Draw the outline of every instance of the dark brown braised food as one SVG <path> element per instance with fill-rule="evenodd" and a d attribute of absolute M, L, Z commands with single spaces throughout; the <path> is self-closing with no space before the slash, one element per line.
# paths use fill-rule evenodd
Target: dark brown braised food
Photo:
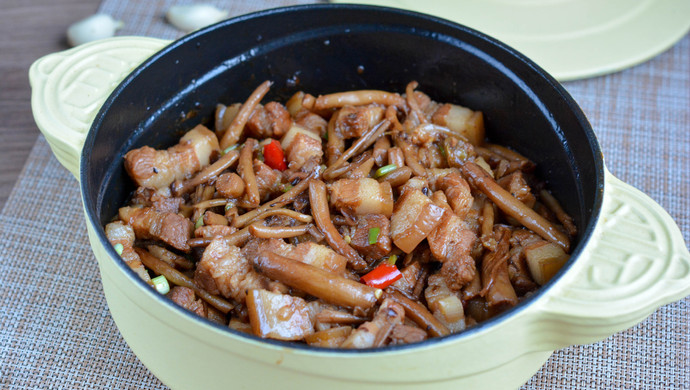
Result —
<path fill-rule="evenodd" d="M 106 235 L 124 261 L 145 281 L 182 307 L 212 321 L 265 338 L 297 341 L 320 347 L 366 348 L 409 343 L 462 331 L 515 305 L 551 278 L 567 260 L 571 238 L 577 233 L 573 222 L 534 174 L 535 163 L 508 148 L 485 142 L 482 113 L 458 105 L 435 102 L 411 81 L 404 94 L 373 90 L 350 91 L 315 97 L 299 91 L 284 105 L 278 102 L 260 103 L 271 86 L 268 81 L 260 85 L 244 103 L 217 106 L 215 132 L 199 124 L 167 151 L 144 147 L 129 152 L 125 157 L 125 168 L 138 187 L 127 206 L 120 208 L 117 220 L 105 226 Z"/>

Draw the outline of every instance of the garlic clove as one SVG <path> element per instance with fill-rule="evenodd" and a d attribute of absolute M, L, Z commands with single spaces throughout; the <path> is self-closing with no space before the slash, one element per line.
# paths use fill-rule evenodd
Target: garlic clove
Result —
<path fill-rule="evenodd" d="M 68 29 L 66 34 L 67 34 L 68 43 L 72 46 L 76 46 L 84 43 L 93 41 L 114 36 L 115 32 L 124 25 L 122 21 L 117 21 L 107 14 L 94 14 L 71 25 Z"/>
<path fill-rule="evenodd" d="M 192 5 L 178 5 L 170 7 L 166 15 L 167 20 L 174 26 L 179 29 L 188 32 L 193 31 L 225 19 L 228 15 L 228 11 L 221 10 L 211 5 L 205 4 L 194 4 Z"/>

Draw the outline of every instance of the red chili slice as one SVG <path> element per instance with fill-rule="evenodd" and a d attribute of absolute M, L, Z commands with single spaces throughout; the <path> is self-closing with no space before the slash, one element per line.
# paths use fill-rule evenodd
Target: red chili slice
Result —
<path fill-rule="evenodd" d="M 283 171 L 287 169 L 287 165 L 284 156 L 284 154 L 279 142 L 275 140 L 273 140 L 264 146 L 263 153 L 264 157 L 264 161 L 269 167 Z"/>
<path fill-rule="evenodd" d="M 365 275 L 361 277 L 360 281 L 365 284 L 371 287 L 383 289 L 387 287 L 402 277 L 401 273 L 396 266 L 387 263 L 383 263 Z"/>

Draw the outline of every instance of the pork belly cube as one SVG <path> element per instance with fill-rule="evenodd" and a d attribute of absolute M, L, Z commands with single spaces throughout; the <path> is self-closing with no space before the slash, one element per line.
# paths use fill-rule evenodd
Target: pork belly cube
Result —
<path fill-rule="evenodd" d="M 302 262 L 343 276 L 347 263 L 347 259 L 326 246 L 311 242 L 302 242 L 295 247 L 286 257 L 288 257 Z"/>
<path fill-rule="evenodd" d="M 139 186 L 160 189 L 168 186 L 176 180 L 182 180 L 187 178 L 209 164 L 212 153 L 219 150 L 218 140 L 214 133 L 202 125 L 198 125 L 183 136 L 178 144 L 166 150 L 156 150 L 147 146 L 129 151 L 125 156 L 125 168 L 129 175 Z"/>
<path fill-rule="evenodd" d="M 399 187 L 401 197 L 405 192 L 417 190 L 421 191 L 425 191 L 425 187 L 428 191 L 430 184 L 426 178 L 418 177 L 412 177 L 405 183 Z"/>
<path fill-rule="evenodd" d="M 204 303 L 201 299 L 196 299 L 194 291 L 188 287 L 178 286 L 174 286 L 167 295 L 174 303 L 200 316 L 206 318 L 208 315 L 207 309 Z"/>
<path fill-rule="evenodd" d="M 441 275 L 445 278 L 447 284 L 453 291 L 458 291 L 466 285 L 473 281 L 477 273 L 476 262 L 470 255 L 464 254 L 450 259 L 444 262 L 440 270 Z"/>
<path fill-rule="evenodd" d="M 118 244 L 122 245 L 122 252 L 120 256 L 131 269 L 143 280 L 150 284 L 151 283 L 151 279 L 138 254 L 134 251 L 133 246 L 136 238 L 134 231 L 131 226 L 127 225 L 121 221 L 116 221 L 106 225 L 105 230 L 106 236 L 112 245 L 114 246 Z"/>
<path fill-rule="evenodd" d="M 295 136 L 286 151 L 287 153 L 286 157 L 290 168 L 297 170 L 303 167 L 310 159 L 314 158 L 320 162 L 323 156 L 323 152 L 321 140 L 305 134 L 301 133 Z"/>
<path fill-rule="evenodd" d="M 321 137 L 325 137 L 327 132 L 327 121 L 323 117 L 305 109 L 306 110 L 301 110 L 294 115 L 294 120 L 295 124 L 300 126 L 308 130 Z"/>
<path fill-rule="evenodd" d="M 474 259 L 470 254 L 477 239 L 476 233 L 468 228 L 466 223 L 457 216 L 452 213 L 446 213 L 442 221 L 431 233 L 427 239 L 432 256 L 437 260 L 443 263 L 440 273 L 444 278 L 447 286 L 454 291 L 458 291 L 475 277 L 477 273 L 476 263 Z"/>
<path fill-rule="evenodd" d="M 441 170 L 433 170 L 432 175 L 433 187 L 444 192 L 451 207 L 454 213 L 461 218 L 465 218 L 472 206 L 474 201 L 469 184 L 461 175 L 457 169 L 445 169 Z"/>
<path fill-rule="evenodd" d="M 534 281 L 541 285 L 546 283 L 559 271 L 569 258 L 569 256 L 559 245 L 544 241 L 539 241 L 524 248 L 525 257 L 530 271 Z"/>
<path fill-rule="evenodd" d="M 132 227 L 137 237 L 141 239 L 154 239 L 159 240 L 171 246 L 176 249 L 188 252 L 190 249 L 187 240 L 192 237 L 192 233 L 194 229 L 194 224 L 189 220 L 184 217 L 174 213 L 161 213 L 150 207 L 137 208 L 129 207 L 124 207 L 119 209 L 119 218 Z"/>
<path fill-rule="evenodd" d="M 263 162 L 257 159 L 255 159 L 253 163 L 253 168 L 255 173 L 257 185 L 259 192 L 260 198 L 264 201 L 268 200 L 272 195 L 280 191 L 280 186 L 282 182 L 282 174 L 277 170 L 273 169 Z"/>
<path fill-rule="evenodd" d="M 231 226 L 215 225 L 205 225 L 195 229 L 194 234 L 195 237 L 211 238 L 227 236 L 237 231 L 237 229 Z"/>
<path fill-rule="evenodd" d="M 249 136 L 255 138 L 274 138 L 281 137 L 290 128 L 292 121 L 289 113 L 283 105 L 277 102 L 269 102 L 264 106 L 259 103 L 246 124 L 246 129 Z"/>
<path fill-rule="evenodd" d="M 382 107 L 374 105 L 369 105 L 365 106 L 344 106 L 339 112 L 335 125 L 335 132 L 341 135 L 344 139 L 353 138 L 357 138 L 380 122 L 383 118 L 384 110 Z"/>
<path fill-rule="evenodd" d="M 280 340 L 301 340 L 314 333 L 314 327 L 306 301 L 302 298 L 276 293 L 261 289 L 251 289 L 247 295 L 246 302 L 250 322 L 254 334 L 264 338 L 268 338 Z"/>
<path fill-rule="evenodd" d="M 179 197 L 165 197 L 153 195 L 152 200 L 152 207 L 160 212 L 178 213 L 182 204 L 184 204 L 184 199 Z"/>
<path fill-rule="evenodd" d="M 105 230 L 106 236 L 112 245 L 121 244 L 123 247 L 123 255 L 125 249 L 131 249 L 136 239 L 134 231 L 131 226 L 127 225 L 121 221 L 116 221 L 110 223 L 105 226 Z M 137 252 L 132 251 L 133 254 L 138 257 Z"/>
<path fill-rule="evenodd" d="M 386 216 L 379 214 L 368 214 L 358 218 L 354 234 L 351 239 L 350 245 L 366 258 L 369 260 L 374 260 L 379 259 L 389 254 L 392 248 L 390 236 L 390 221 Z M 379 229 L 375 244 L 370 244 L 369 238 L 371 229 Z"/>
<path fill-rule="evenodd" d="M 530 187 L 524 177 L 521 171 L 517 171 L 509 175 L 500 178 L 497 182 L 501 187 L 510 192 L 512 196 L 524 203 L 527 207 L 532 208 L 536 202 L 536 198 L 532 192 Z"/>
<path fill-rule="evenodd" d="M 209 165 L 212 154 L 216 153 L 220 151 L 218 140 L 214 133 L 205 126 L 200 124 L 189 131 L 180 139 L 179 146 L 190 146 L 194 149 L 195 155 L 201 168 Z M 184 167 L 186 170 L 192 167 Z"/>
<path fill-rule="evenodd" d="M 227 244 L 223 238 L 214 238 L 204 251 L 201 259 L 197 264 L 194 276 L 194 280 L 197 285 L 212 294 L 221 295 L 226 298 L 231 298 L 238 302 L 244 302 L 248 290 L 265 288 L 269 286 L 268 279 L 256 273 L 238 247 Z"/>
<path fill-rule="evenodd" d="M 418 189 L 409 189 L 396 202 L 394 211 L 391 218 L 391 236 L 395 245 L 406 253 L 412 252 L 420 242 L 428 236 L 441 221 L 444 213 L 444 209 L 436 205 Z"/>
<path fill-rule="evenodd" d="M 432 255 L 440 262 L 444 262 L 450 259 L 469 254 L 477 238 L 475 232 L 469 229 L 463 220 L 457 216 L 449 212 L 442 220 L 436 228 L 431 232 L 427 238 Z"/>
<path fill-rule="evenodd" d="M 485 137 L 483 115 L 481 111 L 474 111 L 468 108 L 462 106 L 451 104 L 444 104 L 438 108 L 432 117 L 432 122 L 438 125 L 444 126 L 468 140 L 474 145 L 481 145 Z"/>
<path fill-rule="evenodd" d="M 286 257 L 290 255 L 294 250 L 296 246 L 287 243 L 282 239 L 271 238 L 267 240 L 265 239 L 261 240 L 259 247 L 258 253 L 261 253 L 263 251 L 269 251 Z"/>
<path fill-rule="evenodd" d="M 440 274 L 435 274 L 428 277 L 428 286 L 425 290 L 425 298 L 428 306 L 433 315 L 453 333 L 458 332 L 465 329 L 465 319 L 463 305 L 458 295 L 449 289 L 445 282 L 445 279 Z"/>
<path fill-rule="evenodd" d="M 285 135 L 281 138 L 281 146 L 284 151 L 287 151 L 290 147 L 295 138 L 299 135 L 304 135 L 309 137 L 317 141 L 321 142 L 319 135 L 297 124 L 293 124 Z"/>
<path fill-rule="evenodd" d="M 285 152 L 289 167 L 293 169 L 298 169 L 305 165 L 312 158 L 320 162 L 323 154 L 321 137 L 316 133 L 294 123 L 289 130 L 281 140 L 281 146 Z"/>
<path fill-rule="evenodd" d="M 359 179 L 342 179 L 335 182 L 329 186 L 330 194 L 330 204 L 336 208 L 345 210 L 356 215 L 381 214 L 385 216 L 391 216 L 394 207 L 392 188 L 388 182 L 379 183 L 377 180 L 370 178 L 363 178 Z"/>

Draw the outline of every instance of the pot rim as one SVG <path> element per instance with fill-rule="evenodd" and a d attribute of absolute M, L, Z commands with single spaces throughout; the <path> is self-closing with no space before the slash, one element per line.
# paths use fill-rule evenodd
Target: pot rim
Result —
<path fill-rule="evenodd" d="M 550 295 L 554 287 L 579 259 L 599 223 L 604 196 L 605 178 L 605 168 L 601 150 L 591 125 L 579 106 L 562 85 L 534 62 L 511 47 L 483 33 L 460 24 L 433 16 L 412 11 L 380 6 L 349 4 L 309 4 L 269 9 L 234 17 L 199 30 L 173 41 L 141 63 L 119 83 L 99 110 L 88 132 L 80 158 L 79 172 L 82 201 L 88 223 L 94 227 L 100 244 L 105 248 L 110 260 L 140 289 L 154 295 L 158 301 L 203 327 L 209 327 L 243 341 L 247 339 L 274 348 L 339 356 L 406 352 L 462 340 L 489 330 L 520 314 L 534 310 L 535 302 Z M 100 188 L 88 188 L 87 171 L 96 133 L 107 113 L 122 91 L 132 83 L 145 68 L 178 47 L 187 44 L 215 29 L 249 20 L 271 15 L 297 12 L 315 9 L 343 9 L 367 12 L 374 11 L 409 16 L 455 29 L 479 39 L 502 50 L 525 65 L 560 96 L 574 115 L 581 127 L 594 157 L 596 190 L 588 225 L 580 230 L 577 244 L 571 253 L 570 258 L 551 280 L 517 305 L 464 331 L 441 337 L 434 337 L 418 343 L 373 348 L 349 350 L 311 346 L 288 341 L 265 339 L 234 330 L 198 316 L 179 306 L 154 290 L 142 280 L 122 261 L 106 237 L 98 215 L 103 196 Z M 87 196 L 93 193 L 94 205 L 87 205 Z M 521 80 L 513 73 L 516 83 L 520 84 Z"/>

